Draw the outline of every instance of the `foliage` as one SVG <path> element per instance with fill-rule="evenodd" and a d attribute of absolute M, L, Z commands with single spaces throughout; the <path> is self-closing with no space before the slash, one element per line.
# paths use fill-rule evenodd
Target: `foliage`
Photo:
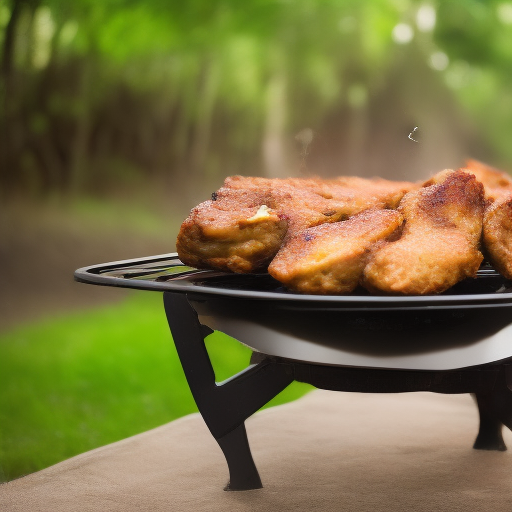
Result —
<path fill-rule="evenodd" d="M 126 162 L 149 178 L 156 175 L 209 180 L 234 172 L 280 174 L 294 165 L 293 134 L 307 126 L 319 131 L 337 117 L 337 127 L 349 124 L 352 114 L 370 104 L 374 110 L 392 102 L 398 118 L 406 107 L 401 94 L 392 95 L 386 88 L 398 66 L 401 73 L 417 73 L 408 60 L 400 61 L 404 50 L 433 69 L 427 79 L 434 85 L 439 78 L 475 128 L 488 154 L 500 163 L 512 160 L 512 150 L 508 143 L 512 130 L 508 120 L 512 103 L 510 68 L 512 64 L 512 3 L 493 0 L 452 0 L 445 2 L 410 0 L 375 0 L 366 3 L 353 0 L 246 0 L 167 2 L 163 0 L 73 0 L 2 0 L 0 7 L 0 36 L 3 41 L 3 64 L 2 73 L 5 114 L 1 116 L 5 160 L 0 170 L 0 185 L 11 190 L 36 182 L 32 188 L 44 193 L 55 189 L 63 192 L 101 189 L 124 181 L 110 174 L 113 162 Z M 367 139 L 376 138 L 367 126 Z"/>
<path fill-rule="evenodd" d="M 76 314 L 18 329 L 0 336 L 0 374 L 2 378 L 2 392 L 0 396 L 0 483 L 43 468 L 80 453 L 150 429 L 197 410 L 187 384 L 167 326 L 160 294 L 139 294 L 122 304 L 91 312 Z M 250 349 L 219 333 L 208 336 L 207 346 L 218 381 L 222 381 L 248 365 Z M 295 382 L 266 406 L 272 406 L 295 399 L 307 392 L 312 387 Z"/>

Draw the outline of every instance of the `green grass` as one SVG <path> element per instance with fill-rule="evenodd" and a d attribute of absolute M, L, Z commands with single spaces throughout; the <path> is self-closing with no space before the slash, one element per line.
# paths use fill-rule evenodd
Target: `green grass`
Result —
<path fill-rule="evenodd" d="M 150 429 L 197 410 L 180 365 L 165 318 L 161 295 L 157 293 L 137 293 L 122 304 L 42 322 L 0 335 L 0 483 L 38 470 L 80 453 Z M 248 365 L 250 350 L 225 335 L 215 333 L 208 337 L 207 346 L 219 382 Z M 266 406 L 276 405 L 295 399 L 307 392 L 312 387 L 295 382 Z"/>

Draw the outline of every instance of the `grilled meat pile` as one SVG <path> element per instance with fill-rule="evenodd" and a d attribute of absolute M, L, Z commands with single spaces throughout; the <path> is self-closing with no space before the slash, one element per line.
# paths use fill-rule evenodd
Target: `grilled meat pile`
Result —
<path fill-rule="evenodd" d="M 345 294 L 362 285 L 372 293 L 385 294 L 418 295 L 441 293 L 466 277 L 474 277 L 483 259 L 482 250 L 498 271 L 512 279 L 512 179 L 506 174 L 473 160 L 468 160 L 464 169 L 442 171 L 422 184 L 343 176 L 332 180 L 291 178 L 283 179 L 247 178 L 238 176 L 227 178 L 223 187 L 213 194 L 211 199 L 194 208 L 182 225 L 177 240 L 179 258 L 186 264 L 194 267 L 242 273 L 268 272 L 290 290 L 316 294 Z"/>

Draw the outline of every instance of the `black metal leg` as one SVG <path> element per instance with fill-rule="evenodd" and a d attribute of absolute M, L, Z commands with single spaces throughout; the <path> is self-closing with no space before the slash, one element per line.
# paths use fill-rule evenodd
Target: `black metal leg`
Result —
<path fill-rule="evenodd" d="M 180 360 L 194 399 L 205 422 L 224 453 L 230 471 L 230 480 L 225 490 L 245 490 L 261 488 L 262 484 L 252 457 L 244 425 L 245 420 L 290 384 L 293 380 L 293 369 L 288 365 L 279 363 L 268 358 L 246 369 L 223 383 L 216 383 L 213 369 L 204 342 L 204 337 L 211 331 L 200 324 L 196 313 L 183 294 L 164 292 L 164 304 L 169 324 Z"/>
<path fill-rule="evenodd" d="M 512 365 L 503 365 L 500 375 L 494 388 L 488 399 L 488 406 L 491 414 L 512 431 Z"/>
<path fill-rule="evenodd" d="M 512 365 L 506 364 L 502 364 L 493 389 L 489 392 L 481 394 L 476 393 L 477 404 L 479 409 L 481 422 L 480 431 L 475 444 L 475 448 L 484 449 L 506 450 L 506 446 L 503 441 L 501 433 L 501 424 L 512 430 Z"/>
<path fill-rule="evenodd" d="M 223 437 L 216 439 L 223 452 L 228 464 L 230 479 L 224 490 L 247 490 L 261 488 L 262 484 L 256 467 L 253 460 L 248 441 L 245 426 L 243 423 Z"/>
<path fill-rule="evenodd" d="M 475 449 L 505 451 L 507 449 L 502 436 L 502 422 L 498 420 L 492 412 L 492 401 L 489 394 L 478 393 L 473 395 L 474 398 L 478 407 L 480 420 L 479 431 L 473 447 Z"/>

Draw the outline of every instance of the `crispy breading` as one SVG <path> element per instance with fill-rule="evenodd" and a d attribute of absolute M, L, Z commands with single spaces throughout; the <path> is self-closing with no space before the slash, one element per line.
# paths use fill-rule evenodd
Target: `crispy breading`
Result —
<path fill-rule="evenodd" d="M 333 185 L 339 185 L 357 190 L 364 194 L 372 196 L 378 201 L 382 201 L 382 207 L 393 209 L 397 208 L 401 200 L 406 193 L 419 188 L 419 184 L 403 181 L 392 181 L 376 177 L 371 179 L 349 176 L 351 177 L 339 177 L 333 180 Z"/>
<path fill-rule="evenodd" d="M 485 251 L 488 258 L 496 270 L 508 279 L 512 279 L 512 197 L 508 196 L 503 199 L 497 200 L 487 208 L 484 215 L 483 230 L 483 239 Z"/>
<path fill-rule="evenodd" d="M 473 159 L 467 159 L 465 163 L 465 170 L 475 175 L 478 181 L 480 181 L 484 186 L 486 199 L 492 201 L 502 199 L 512 194 L 512 177 L 508 174 L 500 170 Z"/>
<path fill-rule="evenodd" d="M 196 268 L 208 268 L 243 273 L 263 271 L 282 245 L 287 228 L 287 221 L 281 217 L 273 209 L 266 209 L 261 213 L 260 205 L 250 206 L 238 206 L 233 210 L 223 208 L 226 204 L 220 201 L 208 201 L 194 208 L 182 225 L 176 243 L 179 256 L 182 262 Z"/>
<path fill-rule="evenodd" d="M 418 187 L 418 185 L 411 182 L 401 181 L 392 181 L 379 178 L 368 179 L 350 176 L 345 176 L 332 179 L 322 179 L 317 177 L 305 178 L 272 179 L 253 177 L 234 176 L 226 178 L 223 189 L 236 189 L 255 190 L 270 189 L 278 201 L 287 205 L 291 202 L 295 205 L 303 204 L 300 194 L 307 193 L 305 198 L 314 209 L 323 210 L 324 205 L 331 205 L 333 209 L 337 209 L 337 217 L 331 222 L 336 222 L 345 215 L 353 215 L 370 208 L 396 208 L 404 194 Z M 320 198 L 326 199 L 323 203 Z"/>
<path fill-rule="evenodd" d="M 402 215 L 395 210 L 367 210 L 352 217 L 347 221 L 325 224 L 309 228 L 290 237 L 270 264 L 268 271 L 276 279 L 286 285 L 287 288 L 304 293 L 323 294 L 341 294 L 351 292 L 358 284 L 362 274 L 369 249 L 377 241 L 390 237 L 401 225 Z"/>
<path fill-rule="evenodd" d="M 405 219 L 403 231 L 399 240 L 382 244 L 374 250 L 364 271 L 363 284 L 369 291 L 379 293 L 414 295 L 430 294 L 443 292 L 464 278 L 475 276 L 483 257 L 478 248 L 482 227 L 482 221 L 485 204 L 483 186 L 471 173 L 459 171 L 444 171 L 427 182 L 425 187 L 407 194 L 401 202 L 399 209 Z"/>
<path fill-rule="evenodd" d="M 181 260 L 188 265 L 200 268 L 211 268 L 242 273 L 263 271 L 279 249 L 285 236 L 290 237 L 308 227 L 339 221 L 368 209 L 396 206 L 397 200 L 416 185 L 406 182 L 393 182 L 385 180 L 367 180 L 360 178 L 341 178 L 337 180 L 323 180 L 319 178 L 305 178 L 271 179 L 235 176 L 226 179 L 223 187 L 212 195 L 212 200 L 204 202 L 192 210 L 189 216 L 182 225 L 177 240 L 177 249 Z M 263 206 L 269 209 L 270 216 L 258 217 L 251 222 L 246 222 Z M 351 181 L 352 186 L 347 186 L 343 180 Z"/>
<path fill-rule="evenodd" d="M 486 197 L 488 201 L 484 215 L 483 228 L 483 245 L 487 257 L 497 271 L 507 278 L 512 280 L 512 178 L 509 174 L 478 161 L 470 159 L 466 161 L 466 168 L 475 175 L 480 182 L 484 185 Z"/>

